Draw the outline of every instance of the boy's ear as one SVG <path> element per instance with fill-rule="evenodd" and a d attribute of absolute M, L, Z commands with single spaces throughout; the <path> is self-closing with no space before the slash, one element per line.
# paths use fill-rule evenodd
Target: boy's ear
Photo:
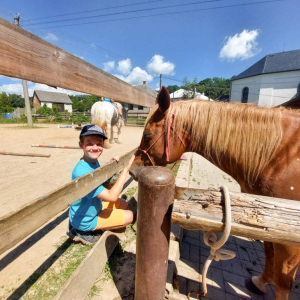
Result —
<path fill-rule="evenodd" d="M 79 146 L 82 150 L 83 148 L 83 144 L 80 140 L 79 142 Z"/>
<path fill-rule="evenodd" d="M 161 90 L 158 95 L 157 98 L 157 102 L 159 106 L 159 108 L 162 112 L 166 112 L 170 106 L 171 102 L 170 96 L 168 91 L 166 87 L 162 86 Z"/>

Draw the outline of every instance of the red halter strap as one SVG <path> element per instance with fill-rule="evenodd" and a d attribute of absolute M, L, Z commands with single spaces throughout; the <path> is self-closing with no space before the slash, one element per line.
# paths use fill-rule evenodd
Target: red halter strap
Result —
<path fill-rule="evenodd" d="M 175 112 L 174 114 L 175 108 L 175 102 L 172 106 L 172 110 L 168 117 L 167 134 L 167 144 L 166 148 L 167 162 L 171 161 L 170 160 L 170 133 L 172 128 L 175 133 L 180 140 L 184 147 L 185 147 L 185 145 L 182 139 L 179 135 L 177 131 L 175 129 L 172 123 L 173 123 Z M 160 138 L 165 132 L 165 130 L 163 130 L 163 131 L 150 146 L 147 150 L 141 149 L 139 146 L 138 150 L 139 150 L 147 155 L 153 166 L 155 165 L 148 152 L 153 146 Z M 172 171 L 180 159 L 178 159 L 172 167 L 171 169 Z"/>

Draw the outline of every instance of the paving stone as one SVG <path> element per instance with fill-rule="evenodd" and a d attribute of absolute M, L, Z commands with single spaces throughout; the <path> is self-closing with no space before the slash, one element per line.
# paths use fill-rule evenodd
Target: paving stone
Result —
<path fill-rule="evenodd" d="M 297 294 L 293 292 L 290 292 L 289 294 L 289 298 L 287 299 L 292 300 L 299 300 L 299 298 Z"/>
<path fill-rule="evenodd" d="M 235 240 L 236 244 L 242 246 L 246 248 L 249 248 L 254 249 L 254 247 L 251 241 L 242 237 L 237 238 Z"/>
<path fill-rule="evenodd" d="M 200 242 L 199 239 L 197 239 L 187 236 L 186 235 L 183 239 L 184 242 L 189 244 L 194 245 L 199 247 L 200 246 Z"/>
<path fill-rule="evenodd" d="M 190 256 L 189 254 L 190 260 L 198 262 L 200 262 L 200 247 L 192 245 L 190 247 Z"/>
<path fill-rule="evenodd" d="M 189 293 L 193 291 L 198 292 L 200 291 L 200 284 L 198 280 L 198 282 L 193 280 L 188 280 L 187 289 L 187 293 Z M 192 296 L 196 297 L 196 293 L 192 293 Z"/>
<path fill-rule="evenodd" d="M 254 262 L 261 263 L 259 259 L 259 257 L 256 250 L 247 248 L 246 247 L 248 255 L 251 262 Z"/>
<path fill-rule="evenodd" d="M 210 267 L 209 269 L 211 276 L 212 285 L 214 288 L 218 288 L 224 291 L 225 289 L 224 279 L 222 270 L 216 268 Z"/>
<path fill-rule="evenodd" d="M 231 272 L 223 271 L 223 273 L 224 281 L 225 281 L 245 287 L 245 280 L 246 278 L 242 276 L 234 274 Z"/>
<path fill-rule="evenodd" d="M 252 243 L 255 249 L 257 250 L 264 251 L 264 249 L 263 242 L 261 241 L 255 240 L 257 241 L 253 241 Z"/>
<path fill-rule="evenodd" d="M 191 231 L 186 231 L 186 236 L 187 236 L 191 237 L 195 239 L 199 239 L 200 237 L 200 231 L 198 230 L 194 230 L 196 231 L 189 230 Z"/>
<path fill-rule="evenodd" d="M 251 297 L 250 293 L 248 289 L 242 286 L 240 286 L 236 284 L 231 283 L 226 281 L 225 283 L 225 287 L 226 293 L 229 293 L 237 296 L 243 298 L 247 299 L 251 299 Z"/>
<path fill-rule="evenodd" d="M 266 286 L 266 293 L 262 296 L 264 296 L 264 300 L 274 300 L 275 296 L 275 295 L 270 285 Z"/>
<path fill-rule="evenodd" d="M 226 299 L 226 295 L 225 290 L 222 290 L 214 288 L 210 286 L 207 286 L 207 290 L 208 290 L 206 297 L 207 297 L 212 300 L 217 300 Z M 205 297 L 204 299 L 206 299 Z"/>
<path fill-rule="evenodd" d="M 263 258 L 265 258 L 265 254 L 264 251 L 256 250 L 256 252 L 258 256 L 258 257 Z"/>
<path fill-rule="evenodd" d="M 181 246 L 180 252 L 180 256 L 184 258 L 189 259 L 190 245 L 187 243 L 183 242 Z"/>
<path fill-rule="evenodd" d="M 259 258 L 260 263 L 264 268 L 265 264 L 265 259 L 263 258 Z"/>
<path fill-rule="evenodd" d="M 263 273 L 260 272 L 257 272 L 250 269 L 246 268 L 243 267 L 244 276 L 247 278 L 252 278 L 252 276 L 259 276 Z"/>
<path fill-rule="evenodd" d="M 229 260 L 225 260 L 221 261 L 222 269 L 222 270 L 230 272 L 232 272 L 235 274 L 242 276 L 244 276 L 244 273 L 243 268 L 241 262 L 242 261 L 237 258 L 236 258 Z"/>
<path fill-rule="evenodd" d="M 261 265 L 256 263 L 254 263 L 247 261 L 241 260 L 242 266 L 245 268 L 253 271 L 262 273 L 263 271 L 263 269 Z"/>
<path fill-rule="evenodd" d="M 239 245 L 237 245 L 239 256 L 239 258 L 244 259 L 242 260 L 250 261 L 250 259 L 248 255 L 247 248 L 243 246 Z"/>
<path fill-rule="evenodd" d="M 226 293 L 226 300 L 243 300 L 245 299 L 231 294 Z"/>
<path fill-rule="evenodd" d="M 264 295 L 262 295 L 254 294 L 253 292 L 249 291 L 250 295 L 252 300 L 264 300 Z"/>
<path fill-rule="evenodd" d="M 187 279 L 181 276 L 178 276 L 179 284 L 179 292 L 182 294 L 187 295 Z"/>

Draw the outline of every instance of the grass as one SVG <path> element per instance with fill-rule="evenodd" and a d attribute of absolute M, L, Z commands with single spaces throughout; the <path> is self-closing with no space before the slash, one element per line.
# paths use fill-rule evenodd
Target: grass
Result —
<path fill-rule="evenodd" d="M 61 287 L 65 284 L 72 274 L 84 259 L 93 246 L 86 246 L 78 243 L 74 243 L 70 240 L 63 238 L 62 242 L 56 245 L 57 249 L 55 252 L 57 255 L 53 255 L 49 258 L 54 262 L 49 261 L 50 267 L 48 269 L 46 266 L 44 271 L 40 269 L 33 273 L 22 285 L 26 292 L 22 292 L 22 289 L 18 289 L 21 297 L 17 297 L 18 299 L 27 300 L 53 299 Z"/>
<path fill-rule="evenodd" d="M 174 169 L 172 171 L 174 175 L 175 179 L 176 178 L 179 168 L 180 164 L 180 160 L 176 165 Z M 172 168 L 174 164 L 170 164 L 166 166 L 168 167 L 167 168 L 171 170 L 171 168 Z"/>

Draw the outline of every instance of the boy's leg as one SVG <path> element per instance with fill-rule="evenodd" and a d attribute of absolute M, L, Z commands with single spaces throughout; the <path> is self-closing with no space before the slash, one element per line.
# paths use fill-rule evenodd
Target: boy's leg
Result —
<path fill-rule="evenodd" d="M 109 208 L 110 209 L 121 209 L 125 210 L 127 208 L 128 204 L 123 198 L 117 198 L 119 199 L 115 202 L 114 203 L 102 200 L 103 209 Z"/>
<path fill-rule="evenodd" d="M 127 208 L 128 204 L 124 199 L 120 198 L 115 203 L 111 203 L 109 202 L 103 201 L 103 209 L 99 212 L 98 217 L 98 222 L 96 228 L 93 230 L 101 230 L 116 229 L 124 227 L 130 224 L 133 220 L 133 215 L 132 211 L 128 210 L 124 210 Z"/>

